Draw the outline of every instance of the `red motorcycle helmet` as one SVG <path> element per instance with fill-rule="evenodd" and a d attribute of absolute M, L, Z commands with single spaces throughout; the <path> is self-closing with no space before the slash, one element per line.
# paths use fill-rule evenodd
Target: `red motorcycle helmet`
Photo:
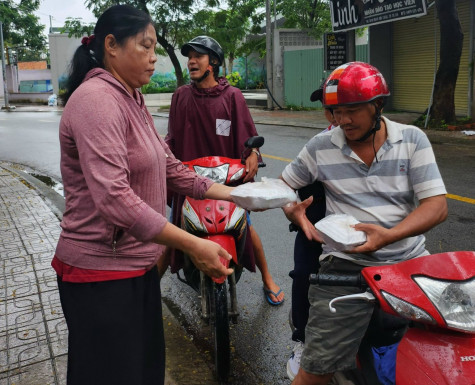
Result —
<path fill-rule="evenodd" d="M 329 108 L 346 105 L 365 103 L 370 102 L 378 98 L 390 96 L 390 93 L 387 84 L 383 76 L 378 69 L 364 62 L 350 62 L 340 66 L 333 71 L 327 79 L 323 88 L 323 106 Z"/>

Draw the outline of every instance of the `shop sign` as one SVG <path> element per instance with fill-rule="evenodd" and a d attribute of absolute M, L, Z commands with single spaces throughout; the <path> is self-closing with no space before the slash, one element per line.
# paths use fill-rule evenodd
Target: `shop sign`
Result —
<path fill-rule="evenodd" d="M 330 0 L 332 25 L 333 32 L 344 31 L 376 24 L 384 23 L 407 18 L 426 15 L 427 11 L 426 0 Z"/>

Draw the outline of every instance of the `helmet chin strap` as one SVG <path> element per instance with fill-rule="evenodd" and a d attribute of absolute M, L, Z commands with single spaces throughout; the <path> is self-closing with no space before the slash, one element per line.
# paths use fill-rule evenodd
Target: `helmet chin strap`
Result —
<path fill-rule="evenodd" d="M 381 108 L 377 105 L 375 104 L 376 111 L 375 114 L 375 123 L 373 127 L 365 134 L 359 139 L 356 141 L 361 142 L 362 142 L 366 140 L 373 134 L 373 138 L 372 143 L 376 161 L 378 163 L 379 161 L 377 157 L 377 155 L 375 145 L 375 140 L 376 132 L 380 130 L 381 126 Z"/>
<path fill-rule="evenodd" d="M 376 108 L 375 119 L 375 123 L 373 127 L 359 139 L 356 141 L 361 142 L 362 142 L 368 139 L 371 135 L 375 135 L 377 131 L 379 131 L 381 127 L 381 111 L 377 106 Z"/>
<path fill-rule="evenodd" d="M 200 78 L 195 81 L 198 83 L 199 83 L 206 79 L 209 75 L 210 74 L 210 70 L 206 70 L 204 74 Z"/>
<path fill-rule="evenodd" d="M 200 78 L 195 81 L 198 83 L 199 83 L 206 79 L 209 75 L 212 72 L 210 71 L 214 68 L 210 65 L 208 65 L 208 69 L 205 72 Z"/>

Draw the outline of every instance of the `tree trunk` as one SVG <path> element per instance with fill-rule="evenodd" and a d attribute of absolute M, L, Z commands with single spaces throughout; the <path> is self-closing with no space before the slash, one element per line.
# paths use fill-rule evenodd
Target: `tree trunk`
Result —
<path fill-rule="evenodd" d="M 175 73 L 177 81 L 177 88 L 183 85 L 184 85 L 184 79 L 182 70 L 181 65 L 175 53 L 174 47 L 167 41 L 165 37 L 162 36 L 157 33 L 157 40 L 160 45 L 165 49 L 172 63 L 175 70 Z"/>
<path fill-rule="evenodd" d="M 174 47 L 168 41 L 165 36 L 158 33 L 158 27 L 159 26 L 155 25 L 157 41 L 166 51 L 173 65 L 175 70 L 175 74 L 177 81 L 177 88 L 184 85 L 184 79 L 183 74 L 180 63 L 175 53 Z M 144 0 L 140 0 L 139 3 L 141 9 L 145 12 L 150 15 L 147 5 L 148 1 Z"/>
<path fill-rule="evenodd" d="M 433 103 L 431 109 L 431 119 L 440 122 L 451 123 L 456 121 L 454 96 L 456 84 L 459 71 L 460 60 L 462 52 L 463 35 L 455 2 L 455 0 L 435 0 L 440 26 L 440 63 L 436 75 L 433 97 Z"/>
<path fill-rule="evenodd" d="M 229 73 L 232 73 L 233 72 L 234 60 L 235 58 L 234 53 L 229 53 L 228 57 L 229 65 Z"/>
<path fill-rule="evenodd" d="M 227 68 L 226 59 L 224 59 L 222 65 L 222 72 L 223 76 L 227 76 L 228 73 Z"/>

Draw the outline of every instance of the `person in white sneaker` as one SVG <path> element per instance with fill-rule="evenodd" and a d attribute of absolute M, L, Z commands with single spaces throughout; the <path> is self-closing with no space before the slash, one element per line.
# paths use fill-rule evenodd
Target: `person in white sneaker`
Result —
<path fill-rule="evenodd" d="M 322 252 L 322 245 L 317 242 L 308 240 L 303 231 L 292 223 L 289 230 L 297 232 L 294 245 L 294 268 L 288 275 L 293 279 L 292 286 L 292 295 L 291 299 L 292 303 L 290 318 L 292 333 L 292 339 L 296 344 L 290 357 L 287 363 L 287 374 L 289 379 L 293 380 L 297 374 L 300 366 L 300 358 L 303 350 L 305 339 L 305 329 L 308 319 L 310 304 L 308 300 L 309 280 L 309 275 L 318 271 L 319 265 L 318 258 Z M 317 182 L 298 190 L 299 198 L 304 202 L 308 197 L 313 196 L 313 200 L 306 210 L 306 215 L 313 224 L 324 217 L 326 208 L 324 188 L 321 182 Z M 332 130 L 337 124 L 330 109 L 324 109 L 326 119 L 331 123 L 322 133 Z M 314 102 L 318 101 L 322 102 L 323 90 L 323 82 L 320 87 L 311 94 L 310 100 Z"/>
<path fill-rule="evenodd" d="M 287 363 L 287 375 L 289 379 L 293 381 L 299 370 L 300 366 L 300 361 L 302 353 L 304 348 L 304 344 L 301 342 L 296 342 L 298 343 L 294 346 L 293 351 Z"/>

